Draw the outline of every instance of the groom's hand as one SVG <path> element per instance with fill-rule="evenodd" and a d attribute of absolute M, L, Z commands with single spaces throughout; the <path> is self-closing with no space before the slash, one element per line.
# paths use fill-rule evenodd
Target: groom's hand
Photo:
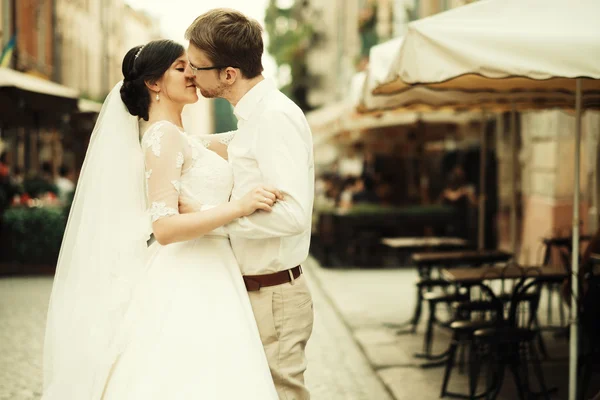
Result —
<path fill-rule="evenodd" d="M 201 210 L 202 205 L 201 203 L 190 198 L 185 196 L 180 196 L 179 199 L 179 203 L 178 205 L 180 214 L 183 214 L 196 212 Z"/>

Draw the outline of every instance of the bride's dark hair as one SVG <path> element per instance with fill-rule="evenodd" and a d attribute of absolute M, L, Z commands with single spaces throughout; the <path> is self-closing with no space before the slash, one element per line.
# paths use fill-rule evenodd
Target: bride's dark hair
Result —
<path fill-rule="evenodd" d="M 128 51 L 123 60 L 122 67 L 122 71 L 124 78 L 120 93 L 122 100 L 131 114 L 147 121 L 149 117 L 150 96 L 149 89 L 146 87 L 145 82 L 153 83 L 160 79 L 170 67 L 185 51 L 182 45 L 171 40 L 154 40 L 143 46 L 137 46 Z"/>

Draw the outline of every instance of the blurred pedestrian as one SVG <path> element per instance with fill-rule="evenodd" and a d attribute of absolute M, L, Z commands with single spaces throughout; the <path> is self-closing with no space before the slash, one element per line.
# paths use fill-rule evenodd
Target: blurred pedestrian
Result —
<path fill-rule="evenodd" d="M 378 203 L 379 201 L 378 197 L 372 189 L 372 181 L 368 181 L 363 178 L 357 178 L 354 184 L 352 202 L 354 204 L 367 203 L 371 204 Z"/>
<path fill-rule="evenodd" d="M 45 181 L 48 183 L 53 183 L 54 181 L 54 174 L 53 170 L 52 165 L 50 162 L 46 161 L 42 163 L 40 177 Z"/>
<path fill-rule="evenodd" d="M 16 186 L 20 187 L 23 185 L 24 179 L 24 175 L 22 170 L 19 166 L 15 166 L 12 170 L 11 174 L 10 175 L 11 183 Z"/>
<path fill-rule="evenodd" d="M 6 159 L 7 158 L 6 153 L 2 153 L 1 155 L 0 153 L 0 182 L 9 179 L 9 168 Z"/>
<path fill-rule="evenodd" d="M 60 200 L 63 204 L 67 203 L 70 197 L 75 189 L 75 184 L 72 178 L 71 171 L 69 167 L 65 165 L 61 165 L 58 178 L 54 181 L 58 189 L 58 196 Z"/>
<path fill-rule="evenodd" d="M 343 184 L 338 205 L 341 211 L 346 211 L 352 208 L 353 204 L 353 200 L 355 192 L 355 187 L 357 178 L 352 177 L 346 179 Z"/>
<path fill-rule="evenodd" d="M 372 151 L 366 151 L 364 154 L 363 164 L 362 171 L 362 177 L 367 187 L 374 187 L 379 182 L 381 178 L 378 172 L 378 161 L 375 155 Z"/>
<path fill-rule="evenodd" d="M 456 220 L 451 233 L 456 236 L 467 239 L 469 238 L 469 211 L 470 207 L 477 204 L 476 198 L 472 188 L 467 183 L 464 170 L 461 165 L 456 165 L 450 174 L 447 185 L 442 193 L 441 200 L 443 204 L 448 205 L 454 208 L 456 216 Z"/>
<path fill-rule="evenodd" d="M 6 154 L 0 154 L 0 220 L 3 213 L 6 208 L 10 203 L 12 195 L 10 182 L 9 175 L 9 170 L 8 166 L 6 162 Z"/>

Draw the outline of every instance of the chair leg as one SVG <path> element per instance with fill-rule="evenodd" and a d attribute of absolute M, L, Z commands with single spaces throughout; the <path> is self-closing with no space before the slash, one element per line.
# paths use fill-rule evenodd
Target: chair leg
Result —
<path fill-rule="evenodd" d="M 445 397 L 447 392 L 447 388 L 451 374 L 453 368 L 456 355 L 456 351 L 459 343 L 459 339 L 458 335 L 455 331 L 448 351 L 447 361 L 440 395 L 441 398 Z"/>
<path fill-rule="evenodd" d="M 532 341 L 529 345 L 529 352 L 531 356 L 532 367 L 537 379 L 541 392 L 541 394 L 545 400 L 550 400 L 550 397 L 548 389 L 546 385 L 541 366 L 541 362 L 536 350 L 535 345 Z"/>
<path fill-rule="evenodd" d="M 478 383 L 481 365 L 482 365 L 481 358 L 477 344 L 475 338 L 471 337 L 468 347 L 469 355 L 468 367 L 469 385 L 469 399 L 474 400 L 476 397 Z"/>
<path fill-rule="evenodd" d="M 419 286 L 417 286 L 417 292 L 416 307 L 414 312 L 414 316 L 412 329 L 412 333 L 416 333 L 418 323 L 419 323 L 421 317 L 424 299 L 423 298 L 423 288 Z"/>
<path fill-rule="evenodd" d="M 533 321 L 533 326 L 538 329 L 537 330 L 536 340 L 538 344 L 541 355 L 544 359 L 548 359 L 549 355 L 546 348 L 545 342 L 543 338 L 539 321 L 536 315 Z"/>
<path fill-rule="evenodd" d="M 560 322 L 561 326 L 565 326 L 565 318 L 564 305 L 561 298 L 560 293 L 560 286 L 557 287 L 557 291 L 559 294 L 559 303 L 558 301 L 559 310 Z"/>
<path fill-rule="evenodd" d="M 582 400 L 587 398 L 585 396 L 588 390 L 591 379 L 592 365 L 593 361 L 589 355 L 583 361 L 580 369 L 581 377 L 579 386 L 579 390 L 578 399 Z"/>
<path fill-rule="evenodd" d="M 526 400 L 525 395 L 526 392 L 522 381 L 519 372 L 519 361 L 518 356 L 516 359 L 514 355 L 510 355 L 511 359 L 509 363 L 509 368 L 513 376 L 514 381 L 517 389 L 518 398 L 521 400 Z"/>
<path fill-rule="evenodd" d="M 528 343 L 519 343 L 517 348 L 518 352 L 519 359 L 518 360 L 518 364 L 521 368 L 522 374 L 520 375 L 523 379 L 523 386 L 525 390 L 525 394 L 528 395 L 531 393 L 531 388 L 529 376 L 529 352 L 531 348 Z"/>
<path fill-rule="evenodd" d="M 492 345 L 490 351 L 490 358 L 486 391 L 486 400 L 495 400 L 499 393 L 502 387 L 504 379 L 505 367 L 506 363 L 504 357 L 500 352 L 500 348 L 496 345 Z"/>
<path fill-rule="evenodd" d="M 460 375 L 464 374 L 466 362 L 465 361 L 466 351 L 466 347 L 467 343 L 465 342 L 459 342 L 458 353 L 458 368 Z"/>
<path fill-rule="evenodd" d="M 553 314 L 552 300 L 554 289 L 554 284 L 550 284 L 546 286 L 548 294 L 547 315 L 547 321 L 548 325 L 552 325 L 552 312 Z"/>
<path fill-rule="evenodd" d="M 433 338 L 434 333 L 433 332 L 435 316 L 436 303 L 431 301 L 427 303 L 429 303 L 429 318 L 428 318 L 426 330 L 424 338 L 424 353 L 426 357 L 432 356 L 431 350 Z"/>

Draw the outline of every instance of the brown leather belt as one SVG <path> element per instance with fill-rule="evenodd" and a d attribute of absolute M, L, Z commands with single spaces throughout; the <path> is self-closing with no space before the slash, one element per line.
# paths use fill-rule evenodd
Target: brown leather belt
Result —
<path fill-rule="evenodd" d="M 263 287 L 275 286 L 290 282 L 292 281 L 291 275 L 296 280 L 302 273 L 301 265 L 296 267 L 286 270 L 264 275 L 247 275 L 243 276 L 244 281 L 247 291 L 259 291 Z"/>

